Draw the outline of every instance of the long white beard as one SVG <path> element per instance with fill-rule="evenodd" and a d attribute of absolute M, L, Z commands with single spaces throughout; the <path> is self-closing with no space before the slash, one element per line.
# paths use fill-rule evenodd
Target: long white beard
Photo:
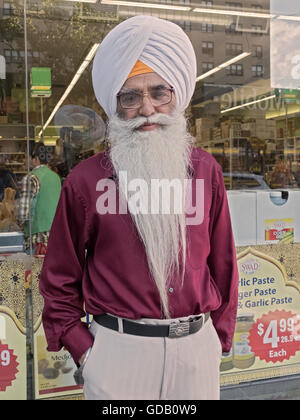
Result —
<path fill-rule="evenodd" d="M 172 181 L 179 180 L 184 186 L 184 180 L 188 178 L 187 172 L 190 160 L 190 147 L 193 139 L 189 134 L 186 127 L 186 120 L 183 114 L 175 112 L 171 115 L 157 114 L 148 118 L 140 117 L 125 121 L 116 116 L 111 119 L 108 126 L 109 140 L 111 144 L 110 155 L 112 163 L 117 174 L 121 171 L 126 171 L 128 184 L 132 179 L 140 179 L 145 180 L 150 190 L 151 180 L 155 179 Z M 163 314 L 166 318 L 170 317 L 167 292 L 169 284 L 175 273 L 180 274 L 183 282 L 185 267 L 186 245 L 186 224 L 184 210 L 184 203 L 182 203 L 182 213 L 178 214 L 172 210 L 167 214 L 162 214 L 161 207 L 158 214 L 130 212 L 145 248 L 149 267 L 159 292 Z M 163 127 L 149 132 L 135 129 L 146 122 L 153 122 L 160 123 Z M 127 196 L 120 185 L 121 192 Z"/>

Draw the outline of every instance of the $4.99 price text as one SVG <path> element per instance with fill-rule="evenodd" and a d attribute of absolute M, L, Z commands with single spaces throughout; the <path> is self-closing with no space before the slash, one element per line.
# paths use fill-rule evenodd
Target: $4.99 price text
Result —
<path fill-rule="evenodd" d="M 300 316 L 284 310 L 278 311 L 272 311 L 258 319 L 251 329 L 249 336 L 249 345 L 257 357 L 268 362 L 275 362 L 287 360 L 297 352 L 300 350 Z"/>

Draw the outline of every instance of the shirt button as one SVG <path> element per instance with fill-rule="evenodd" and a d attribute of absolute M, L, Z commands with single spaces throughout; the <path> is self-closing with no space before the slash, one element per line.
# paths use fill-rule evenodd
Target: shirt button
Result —
<path fill-rule="evenodd" d="M 169 289 L 170 294 L 171 292 L 172 294 L 174 290 L 171 286 Z"/>

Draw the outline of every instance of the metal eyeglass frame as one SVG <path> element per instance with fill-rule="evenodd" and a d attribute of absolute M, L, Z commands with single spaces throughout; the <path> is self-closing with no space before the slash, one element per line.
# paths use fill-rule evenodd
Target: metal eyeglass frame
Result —
<path fill-rule="evenodd" d="M 149 92 L 143 92 L 140 94 L 141 98 L 141 102 L 140 102 L 139 106 L 135 107 L 126 107 L 122 106 L 120 98 L 126 92 L 120 92 L 116 95 L 118 99 L 119 97 L 119 102 L 122 109 L 138 109 L 142 104 L 142 100 L 145 96 L 149 96 Z M 152 106 L 159 106 L 168 105 L 172 100 L 172 93 L 174 93 L 174 89 L 172 86 L 169 88 L 164 88 L 167 90 L 171 92 L 170 100 L 168 102 L 158 105 L 153 105 L 152 101 L 151 100 L 151 95 L 149 98 L 150 103 L 151 101 Z"/>

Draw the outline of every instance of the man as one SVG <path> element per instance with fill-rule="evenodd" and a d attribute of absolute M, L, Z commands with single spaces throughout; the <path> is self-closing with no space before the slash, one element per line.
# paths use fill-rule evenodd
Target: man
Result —
<path fill-rule="evenodd" d="M 24 247 L 26 252 L 30 253 L 31 246 L 33 255 L 38 254 L 44 255 L 47 246 L 49 234 L 61 191 L 61 182 L 59 176 L 46 165 L 51 158 L 44 143 L 37 143 L 34 148 L 30 160 L 30 167 L 32 171 L 22 179 L 20 197 L 18 205 L 18 219 L 20 223 L 24 225 L 24 236 L 25 240 Z M 31 240 L 30 235 L 29 219 L 31 219 Z"/>
<path fill-rule="evenodd" d="M 191 43 L 183 31 L 176 24 L 148 16 L 137 16 L 121 23 L 106 36 L 95 57 L 93 67 L 93 83 L 96 96 L 109 118 L 108 137 L 111 147 L 107 153 L 98 154 L 80 163 L 65 180 L 51 232 L 48 250 L 41 275 L 40 288 L 45 300 L 43 323 L 50 351 L 58 351 L 63 345 L 70 351 L 84 378 L 85 399 L 219 399 L 219 366 L 222 350 L 227 353 L 231 348 L 236 319 L 238 276 L 230 219 L 221 168 L 211 156 L 202 150 L 192 147 L 183 113 L 190 101 L 194 90 L 196 74 L 196 59 Z M 157 180 L 175 182 L 168 201 L 166 195 L 152 190 Z M 201 208 L 199 218 L 187 217 L 192 215 L 190 193 Z M 83 307 L 94 318 L 89 329 L 81 320 L 84 315 Z M 180 195 L 180 186 L 188 186 Z M 180 210 L 180 205 L 190 203 Z"/>

